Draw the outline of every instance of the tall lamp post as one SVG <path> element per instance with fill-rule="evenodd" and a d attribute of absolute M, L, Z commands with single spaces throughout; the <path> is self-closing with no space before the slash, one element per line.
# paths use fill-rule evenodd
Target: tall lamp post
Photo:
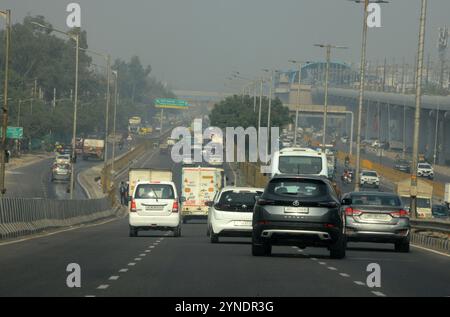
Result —
<path fill-rule="evenodd" d="M 417 178 L 418 158 L 419 144 L 420 116 L 422 92 L 422 85 L 423 65 L 424 53 L 425 31 L 426 20 L 427 0 L 421 0 L 421 10 L 419 34 L 418 53 L 416 77 L 416 90 L 415 101 L 416 105 L 414 121 L 413 147 L 412 160 L 411 187 L 411 192 L 410 194 L 411 198 L 410 213 L 412 218 L 417 218 Z"/>
<path fill-rule="evenodd" d="M 112 73 L 115 77 L 114 99 L 114 107 L 113 126 L 113 137 L 112 152 L 112 156 L 111 171 L 114 172 L 115 149 L 116 131 L 116 116 L 117 112 L 118 96 L 118 71 L 112 71 Z"/>
<path fill-rule="evenodd" d="M 77 118 L 78 91 L 79 62 L 79 34 L 77 33 L 73 34 L 49 27 L 36 22 L 31 23 L 42 28 L 47 29 L 53 32 L 56 32 L 64 35 L 75 41 L 76 45 L 75 64 L 75 77 L 74 100 L 73 124 L 72 135 L 72 160 L 74 160 L 76 153 L 76 144 Z M 71 164 L 71 169 L 70 192 L 70 199 L 73 199 L 74 195 L 75 176 L 74 165 L 75 164 Z"/>
<path fill-rule="evenodd" d="M 347 49 L 347 47 L 343 46 L 339 46 L 328 44 L 316 44 L 313 46 L 316 46 L 322 48 L 326 48 L 326 62 L 325 85 L 324 107 L 323 126 L 322 149 L 323 152 L 325 152 L 326 146 L 327 122 L 328 104 L 328 94 L 329 76 L 330 58 L 331 54 L 331 50 L 332 48 L 337 49 Z"/>
<path fill-rule="evenodd" d="M 360 74 L 359 96 L 358 115 L 357 132 L 356 151 L 356 158 L 355 181 L 355 191 L 359 191 L 360 187 L 359 185 L 360 177 L 360 159 L 361 137 L 361 130 L 362 112 L 364 96 L 365 75 L 366 67 L 366 57 L 367 35 L 368 26 L 367 25 L 368 11 L 367 11 L 369 3 L 387 3 L 387 1 L 381 0 L 377 0 L 373 1 L 369 0 L 352 0 L 353 2 L 358 3 L 364 3 L 363 10 L 364 10 L 363 17 L 363 21 L 362 44 L 361 51 Z"/>
<path fill-rule="evenodd" d="M 106 63 L 106 92 L 105 127 L 105 131 L 104 162 L 104 173 L 103 192 L 106 193 L 108 189 L 108 183 L 107 179 L 108 177 L 107 172 L 108 150 L 108 145 L 109 123 L 109 116 L 110 94 L 110 87 L 111 65 L 111 55 L 107 54 L 100 53 L 89 49 L 85 49 L 79 48 L 82 50 L 104 58 Z"/>
<path fill-rule="evenodd" d="M 10 40 L 11 18 L 11 10 L 6 10 L 4 11 L 0 11 L 0 15 L 6 19 L 5 35 L 5 56 L 4 83 L 3 106 L 2 135 L 1 139 L 0 158 L 1 161 L 0 166 L 0 187 L 1 193 L 3 196 L 6 192 L 5 183 L 6 157 L 6 140 L 7 136 L 8 116 L 8 91 L 9 69 Z"/>

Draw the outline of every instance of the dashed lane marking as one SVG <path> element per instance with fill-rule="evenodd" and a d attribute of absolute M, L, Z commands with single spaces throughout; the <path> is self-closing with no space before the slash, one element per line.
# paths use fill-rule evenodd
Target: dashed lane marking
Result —
<path fill-rule="evenodd" d="M 103 290 L 108 288 L 110 286 L 108 284 L 105 284 L 98 286 L 97 289 L 102 289 Z"/>
<path fill-rule="evenodd" d="M 317 262 L 321 265 L 326 265 L 326 262 Z"/>
<path fill-rule="evenodd" d="M 377 296 L 382 297 L 386 297 L 386 295 L 381 292 L 377 291 L 373 291 L 371 292 Z"/>
<path fill-rule="evenodd" d="M 118 280 L 119 278 L 119 276 L 111 276 L 110 275 L 109 280 Z"/>
<path fill-rule="evenodd" d="M 338 273 L 343 277 L 350 277 L 350 275 L 346 273 Z"/>
<path fill-rule="evenodd" d="M 134 266 L 137 264 L 133 262 L 130 263 L 128 263 L 128 266 Z"/>
<path fill-rule="evenodd" d="M 120 273 L 124 273 L 128 272 L 129 269 L 125 268 L 124 269 L 120 269 L 119 271 Z"/>
<path fill-rule="evenodd" d="M 358 285 L 363 286 L 365 285 L 363 282 L 359 281 L 354 281 L 354 283 Z"/>
<path fill-rule="evenodd" d="M 326 267 L 330 270 L 335 271 L 337 270 L 337 268 L 329 266 L 330 267 Z"/>
<path fill-rule="evenodd" d="M 141 261 L 142 259 L 138 257 L 139 258 L 134 258 L 135 261 Z"/>

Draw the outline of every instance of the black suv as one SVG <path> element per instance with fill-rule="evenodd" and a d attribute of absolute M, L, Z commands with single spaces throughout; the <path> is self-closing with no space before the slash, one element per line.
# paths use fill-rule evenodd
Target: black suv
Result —
<path fill-rule="evenodd" d="M 252 237 L 252 254 L 256 256 L 271 255 L 272 245 L 298 246 L 299 248 L 312 247 L 327 247 L 330 251 L 330 257 L 340 259 L 345 257 L 346 246 L 345 223 L 345 217 L 341 209 L 340 201 L 330 181 L 323 177 L 295 175 L 277 175 L 271 179 L 267 185 L 262 196 L 258 197 L 254 209 L 252 224 L 253 228 Z"/>

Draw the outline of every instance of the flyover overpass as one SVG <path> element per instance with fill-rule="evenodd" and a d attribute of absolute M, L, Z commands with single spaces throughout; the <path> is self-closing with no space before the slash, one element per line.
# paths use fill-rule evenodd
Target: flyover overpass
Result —
<path fill-rule="evenodd" d="M 207 106 L 210 110 L 215 104 L 224 99 L 228 96 L 232 96 L 234 94 L 228 93 L 208 91 L 183 90 L 173 90 L 174 94 L 180 99 L 187 101 L 193 105 L 202 106 Z"/>
<path fill-rule="evenodd" d="M 364 104 L 362 116 L 362 138 L 376 138 L 390 142 L 394 141 L 405 142 L 405 148 L 412 147 L 412 140 L 414 129 L 415 95 L 407 94 L 365 91 Z M 450 96 L 427 96 L 422 97 L 420 128 L 420 138 L 419 151 L 432 160 L 436 143 L 437 163 L 443 165 L 450 165 Z M 329 88 L 328 95 L 330 104 L 347 106 L 347 110 L 357 113 L 359 96 L 358 89 Z M 314 103 L 323 104 L 324 100 L 324 88 L 318 87 L 312 89 L 312 96 Z"/>

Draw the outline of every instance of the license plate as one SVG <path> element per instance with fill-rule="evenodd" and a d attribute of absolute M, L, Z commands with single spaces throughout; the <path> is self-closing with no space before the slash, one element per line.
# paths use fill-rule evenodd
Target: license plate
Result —
<path fill-rule="evenodd" d="M 251 226 L 252 224 L 252 222 L 250 221 L 234 221 L 234 225 L 237 226 Z"/>
<path fill-rule="evenodd" d="M 364 213 L 361 218 L 367 220 L 376 220 L 387 221 L 391 220 L 391 216 L 390 215 L 382 214 L 378 214 Z"/>
<path fill-rule="evenodd" d="M 305 207 L 285 207 L 284 212 L 287 213 L 295 213 L 308 214 L 309 212 L 309 208 Z"/>

